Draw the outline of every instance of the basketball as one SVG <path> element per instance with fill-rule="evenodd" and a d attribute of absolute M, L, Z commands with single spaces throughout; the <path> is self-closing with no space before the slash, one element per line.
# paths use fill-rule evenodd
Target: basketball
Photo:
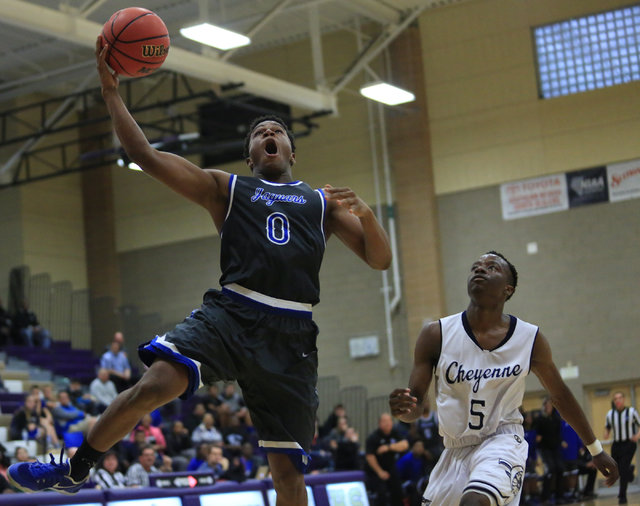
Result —
<path fill-rule="evenodd" d="M 136 7 L 130 7 L 116 11 L 104 25 L 102 31 L 103 43 L 110 45 L 105 59 L 109 66 L 119 74 L 135 77 L 141 77 L 151 74 L 161 66 L 167 56 L 170 44 L 170 40 L 167 28 L 161 18 L 153 12 L 147 9 Z"/>

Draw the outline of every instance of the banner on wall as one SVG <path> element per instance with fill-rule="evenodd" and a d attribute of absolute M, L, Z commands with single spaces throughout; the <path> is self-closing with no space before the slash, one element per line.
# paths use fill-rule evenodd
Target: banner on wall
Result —
<path fill-rule="evenodd" d="M 607 173 L 609 192 L 609 198 L 611 202 L 620 201 L 635 198 L 640 198 L 640 160 L 613 164 L 607 166 Z"/>
<path fill-rule="evenodd" d="M 569 206 L 567 187 L 567 180 L 564 174 L 559 174 L 527 180 L 501 184 L 502 215 L 504 220 L 509 220 L 567 210 Z"/>
<path fill-rule="evenodd" d="M 607 202 L 609 199 L 606 166 L 602 166 L 570 172 L 566 174 L 569 203 L 570 208 L 603 202 Z"/>

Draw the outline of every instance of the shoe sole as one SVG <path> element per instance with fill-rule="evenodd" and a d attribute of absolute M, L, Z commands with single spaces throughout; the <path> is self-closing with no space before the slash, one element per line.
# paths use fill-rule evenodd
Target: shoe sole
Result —
<path fill-rule="evenodd" d="M 7 478 L 9 483 L 14 487 L 22 492 L 27 493 L 34 493 L 48 491 L 54 491 L 62 494 L 72 496 L 70 495 L 74 495 L 79 491 L 69 492 L 62 489 L 52 488 L 52 487 L 40 490 L 29 489 L 29 488 L 23 486 L 14 480 L 10 474 L 11 473 L 7 473 Z"/>

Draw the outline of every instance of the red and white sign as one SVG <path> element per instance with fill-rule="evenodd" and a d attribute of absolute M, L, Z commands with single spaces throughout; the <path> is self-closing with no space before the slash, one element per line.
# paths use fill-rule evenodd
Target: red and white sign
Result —
<path fill-rule="evenodd" d="M 640 160 L 607 165 L 607 173 L 609 189 L 609 200 L 613 202 L 636 198 L 640 198 Z"/>
<path fill-rule="evenodd" d="M 564 174 L 559 174 L 532 179 L 502 184 L 501 189 L 501 197 L 503 220 L 509 220 L 567 210 L 569 206 L 566 178 Z"/>

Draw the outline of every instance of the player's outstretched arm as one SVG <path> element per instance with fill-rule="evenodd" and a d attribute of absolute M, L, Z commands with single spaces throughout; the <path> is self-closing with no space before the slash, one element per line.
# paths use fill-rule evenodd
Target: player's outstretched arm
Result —
<path fill-rule="evenodd" d="M 127 109 L 118 92 L 118 75 L 109 69 L 105 60 L 108 44 L 101 48 L 101 37 L 97 37 L 96 52 L 97 68 L 101 83 L 102 95 L 112 120 L 115 131 L 123 147 L 130 159 L 141 167 L 144 171 L 167 185 L 180 194 L 213 212 L 223 199 L 226 203 L 229 174 L 215 170 L 203 170 L 182 157 L 169 153 L 156 150 L 149 143 L 145 135 Z"/>
<path fill-rule="evenodd" d="M 421 416 L 423 412 L 423 402 L 433 377 L 433 371 L 439 359 L 441 347 L 441 340 L 440 321 L 431 323 L 423 328 L 417 340 L 414 355 L 414 365 L 410 376 L 408 388 L 393 390 L 389 397 L 389 403 L 392 415 L 404 422 L 411 423 Z"/>
<path fill-rule="evenodd" d="M 375 269 L 384 270 L 390 266 L 392 256 L 388 236 L 376 218 L 370 207 L 352 190 L 346 187 L 335 188 L 330 185 L 326 185 L 323 190 L 327 199 L 327 236 L 334 232 L 340 239 L 344 243 L 370 266 Z"/>
<path fill-rule="evenodd" d="M 572 427 L 587 446 L 596 442 L 596 437 L 581 407 L 570 390 L 565 383 L 552 359 L 551 349 L 547 340 L 539 331 L 534 346 L 532 356 L 531 369 L 536 375 L 550 395 L 553 404 L 561 415 Z M 601 451 L 593 456 L 593 463 L 606 478 L 606 486 L 612 486 L 618 478 L 618 469 L 614 460 L 605 451 Z"/>

